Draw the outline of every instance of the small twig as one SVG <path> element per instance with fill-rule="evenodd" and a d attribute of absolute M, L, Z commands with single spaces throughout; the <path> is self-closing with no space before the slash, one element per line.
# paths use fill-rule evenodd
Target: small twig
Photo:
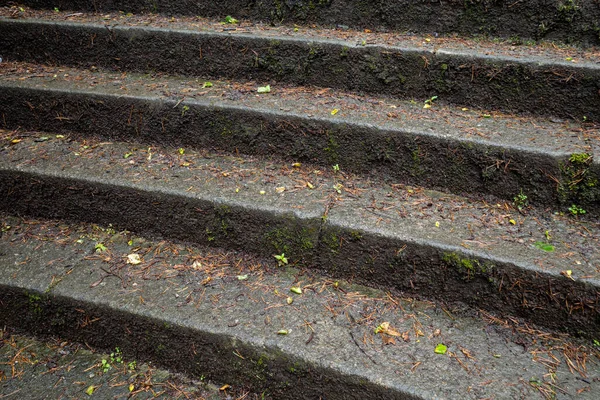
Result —
<path fill-rule="evenodd" d="M 355 338 L 352 332 L 349 332 L 351 337 L 355 344 L 358 348 L 373 364 L 377 365 L 377 362 L 367 353 L 361 347 L 358 342 Z"/>

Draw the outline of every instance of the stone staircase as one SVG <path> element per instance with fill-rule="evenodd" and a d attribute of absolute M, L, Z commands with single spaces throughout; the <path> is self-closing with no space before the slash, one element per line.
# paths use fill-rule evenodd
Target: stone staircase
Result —
<path fill-rule="evenodd" d="M 117 346 L 129 357 L 231 388 L 268 398 L 344 399 L 387 398 L 596 398 L 600 397 L 599 226 L 600 201 L 598 152 L 600 140 L 600 6 L 596 1 L 521 2 L 319 1 L 113 1 L 0 2 L 0 155 L 2 234 L 0 241 L 0 320 L 4 326 L 42 338 L 59 337 L 109 352 Z"/>

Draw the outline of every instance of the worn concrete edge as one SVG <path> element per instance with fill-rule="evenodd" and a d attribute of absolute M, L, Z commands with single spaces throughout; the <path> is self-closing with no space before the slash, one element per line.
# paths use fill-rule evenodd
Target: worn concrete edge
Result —
<path fill-rule="evenodd" d="M 0 46 L 6 49 L 4 56 L 9 60 L 55 63 L 76 66 L 98 66 L 144 72 L 153 71 L 219 77 L 275 80 L 296 84 L 306 84 L 390 95 L 406 98 L 438 96 L 448 102 L 511 112 L 550 115 L 594 121 L 600 119 L 598 84 L 600 80 L 600 67 L 592 64 L 577 66 L 563 62 L 542 63 L 538 60 L 524 60 L 492 56 L 478 57 L 471 54 L 378 46 L 362 46 L 325 40 L 284 38 L 261 38 L 250 35 L 232 35 L 219 32 L 198 32 L 146 27 L 128 27 L 34 20 L 14 20 L 0 19 Z M 204 49 L 200 58 L 199 47 Z"/>
<path fill-rule="evenodd" d="M 116 140 L 143 140 L 163 144 L 210 148 L 261 156 L 276 156 L 287 160 L 312 162 L 325 166 L 337 164 L 344 170 L 391 179 L 405 184 L 421 186 L 459 194 L 490 195 L 512 201 L 515 195 L 524 190 L 533 205 L 563 208 L 576 204 L 593 213 L 599 212 L 598 189 L 594 187 L 579 190 L 583 185 L 572 186 L 573 175 L 585 167 L 587 180 L 599 179 L 600 162 L 591 155 L 589 165 L 576 165 L 570 161 L 570 153 L 535 147 L 521 147 L 477 139 L 455 138 L 428 132 L 405 129 L 392 130 L 367 123 L 359 123 L 342 119 L 333 120 L 294 113 L 224 104 L 214 101 L 169 99 L 138 95 L 119 95 L 79 89 L 34 88 L 22 87 L 18 83 L 0 82 L 0 91 L 2 122 L 9 129 L 22 128 L 85 135 L 95 135 Z M 185 117 L 180 110 L 184 105 L 187 109 Z M 134 124 L 130 119 L 135 109 Z M 422 155 L 415 159 L 415 151 Z"/>
<path fill-rule="evenodd" d="M 277 23 L 314 23 L 331 26 L 344 26 L 375 29 L 386 29 L 432 33 L 459 33 L 465 35 L 477 34 L 526 39 L 548 39 L 588 44 L 600 44 L 597 21 L 599 17 L 591 1 L 580 1 L 572 6 L 568 3 L 552 5 L 543 1 L 530 1 L 515 4 L 509 1 L 490 4 L 466 3 L 461 6 L 452 2 L 444 3 L 415 2 L 408 0 L 386 4 L 370 3 L 358 0 L 335 1 L 323 0 L 306 3 L 281 2 L 274 0 L 257 2 L 233 0 L 222 1 L 217 4 L 212 1 L 184 1 L 174 2 L 162 0 L 151 2 L 137 0 L 92 2 L 77 0 L 25 0 L 21 2 L 32 7 L 51 9 L 57 6 L 61 10 L 81 10 L 99 12 L 113 11 L 162 13 L 172 15 L 199 15 L 205 17 L 222 18 L 229 15 L 239 18 Z"/>
<path fill-rule="evenodd" d="M 94 301 L 81 300 L 76 292 L 70 297 L 69 289 L 61 284 L 61 295 L 54 294 L 52 289 L 41 292 L 9 282 L 2 282 L 0 286 L 0 300 L 3 305 L 0 311 L 0 320 L 2 324 L 42 338 L 52 335 L 87 344 L 108 352 L 117 347 L 143 361 L 150 361 L 159 366 L 197 378 L 203 376 L 248 387 L 253 391 L 269 395 L 275 394 L 277 399 L 309 399 L 318 392 L 326 391 L 328 398 L 337 399 L 378 397 L 396 399 L 426 399 L 426 395 L 417 393 L 419 389 L 373 382 L 372 378 L 356 375 L 357 370 L 347 371 L 322 365 L 303 359 L 301 355 L 284 352 L 275 346 L 263 343 L 248 335 L 234 335 L 230 332 L 207 325 L 198 326 L 164 313 L 159 317 L 155 313 L 138 310 L 131 312 L 124 307 L 114 307 L 100 297 Z M 87 328 L 81 326 L 86 317 L 98 321 Z M 112 289 L 115 299 L 120 296 L 118 290 Z M 244 355 L 241 363 L 239 354 Z"/>
<path fill-rule="evenodd" d="M 414 295 L 441 301 L 465 303 L 471 307 L 523 318 L 541 326 L 588 337 L 600 337 L 600 292 L 596 281 L 572 280 L 558 274 L 550 274 L 536 267 L 496 257 L 486 252 L 468 251 L 429 240 L 403 236 L 401 232 L 387 235 L 338 215 L 335 208 L 328 218 L 299 218 L 284 210 L 277 214 L 251 207 L 229 206 L 225 201 L 180 194 L 155 192 L 133 184 L 112 183 L 108 180 L 74 178 L 67 172 L 49 174 L 6 167 L 1 171 L 0 190 L 7 194 L 0 204 L 4 211 L 33 216 L 109 224 L 143 234 L 243 250 L 266 256 L 283 252 L 294 262 L 322 270 L 330 275 L 353 279 L 365 284 L 398 290 Z M 228 230 L 219 232 L 224 220 Z"/>

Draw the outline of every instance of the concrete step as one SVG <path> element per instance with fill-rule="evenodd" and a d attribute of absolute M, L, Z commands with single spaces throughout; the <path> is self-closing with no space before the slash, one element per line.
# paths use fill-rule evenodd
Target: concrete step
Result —
<path fill-rule="evenodd" d="M 191 381 L 188 377 L 157 368 L 151 364 L 139 362 L 133 358 L 131 354 L 124 354 L 120 348 L 113 348 L 110 353 L 104 354 L 81 344 L 57 339 L 37 340 L 33 338 L 12 333 L 4 328 L 0 333 L 0 397 L 8 399 L 39 400 L 44 399 L 80 399 L 89 397 L 103 399 L 188 399 L 193 398 L 210 400 L 225 399 L 232 394 L 242 396 L 243 392 L 219 391 L 219 388 L 207 382 Z M 246 396 L 250 399 L 259 397 Z"/>
<path fill-rule="evenodd" d="M 0 15 L 0 45 L 5 61 L 22 61 L 83 67 L 101 67 L 133 72 L 162 72 L 216 78 L 248 79 L 325 87 L 391 96 L 407 99 L 415 98 L 422 102 L 433 97 L 462 106 L 501 110 L 507 112 L 544 115 L 593 121 L 600 120 L 600 69 L 598 50 L 560 49 L 537 46 L 510 46 L 502 44 L 468 42 L 461 39 L 417 38 L 391 34 L 362 34 L 346 31 L 305 29 L 301 31 L 291 27 L 273 28 L 252 24 L 234 28 L 224 27 L 218 20 L 206 21 L 193 18 L 172 19 L 148 14 L 129 19 L 120 14 L 106 15 L 54 12 L 33 12 L 32 18 L 12 19 L 10 9 L 3 8 Z"/>
<path fill-rule="evenodd" d="M 574 216 L 527 208 L 524 201 L 516 207 L 506 203 L 492 204 L 360 177 L 311 165 L 298 166 L 253 158 L 154 146 L 75 139 L 22 132 L 18 137 L 10 132 L 0 158 L 0 191 L 6 195 L 0 200 L 0 209 L 25 215 L 100 223 L 145 234 L 248 251 L 267 257 L 284 254 L 293 264 L 320 269 L 331 275 L 353 279 L 370 285 L 436 300 L 465 304 L 471 307 L 522 318 L 545 327 L 597 338 L 600 332 L 598 312 L 598 279 L 600 227 L 595 219 L 587 221 Z"/>
<path fill-rule="evenodd" d="M 600 130 L 597 124 L 521 117 L 463 109 L 434 102 L 430 108 L 424 110 L 422 102 L 401 101 L 383 97 L 360 96 L 347 92 L 293 86 L 273 85 L 269 94 L 257 95 L 257 89 L 263 82 L 213 81 L 206 88 L 205 81 L 189 78 L 114 73 L 8 62 L 0 65 L 0 113 L 3 127 L 88 135 L 114 140 L 129 140 L 196 148 L 211 148 L 252 155 L 271 156 L 292 162 L 307 161 L 329 167 L 337 165 L 344 170 L 398 183 L 421 186 L 459 194 L 493 196 L 512 202 L 517 196 L 526 196 L 528 204 L 568 212 L 574 205 L 594 215 L 600 214 L 599 157 Z"/>
<path fill-rule="evenodd" d="M 541 397 L 598 399 L 600 375 L 598 348 L 590 343 L 498 318 L 483 311 L 467 315 L 451 308 L 362 287 L 334 277 L 328 279 L 304 270 L 278 266 L 275 258 L 263 259 L 245 254 L 164 241 L 156 242 L 109 227 L 17 218 L 2 215 L 0 246 L 0 323 L 39 335 L 53 335 L 113 352 L 117 346 L 126 360 L 147 361 L 196 377 L 228 383 L 232 389 L 250 389 L 268 399 L 352 399 L 381 398 L 392 399 L 537 398 Z M 20 355 L 29 357 L 25 348 Z M 125 375 L 116 380 L 127 382 Z"/>
<path fill-rule="evenodd" d="M 160 13 L 169 15 L 209 17 L 223 19 L 228 15 L 241 19 L 260 20 L 277 24 L 282 23 L 316 24 L 347 29 L 348 27 L 417 32 L 436 34 L 486 35 L 508 37 L 515 41 L 527 39 L 545 39 L 600 45 L 600 6 L 592 0 L 549 2 L 541 0 L 532 0 L 525 2 L 499 1 L 493 2 L 428 2 L 405 0 L 386 2 L 355 0 L 281 1 L 277 0 L 255 1 L 246 0 L 206 1 L 176 1 L 158 0 L 150 2 L 143 0 L 113 1 L 109 0 L 92 2 L 81 0 L 23 0 L 19 3 L 38 8 L 99 12 L 146 13 Z M 19 11 L 15 5 L 15 12 Z"/>

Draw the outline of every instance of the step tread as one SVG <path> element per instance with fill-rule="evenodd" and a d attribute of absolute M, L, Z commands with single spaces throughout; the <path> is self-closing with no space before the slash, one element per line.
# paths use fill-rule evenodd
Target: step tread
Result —
<path fill-rule="evenodd" d="M 3 374 L 0 392 L 5 398 L 16 397 L 25 400 L 36 400 L 48 398 L 59 399 L 81 399 L 89 388 L 93 386 L 93 396 L 99 398 L 126 398 L 133 395 L 140 399 L 178 399 L 199 396 L 208 400 L 226 399 L 227 395 L 212 385 L 195 385 L 183 376 L 166 371 L 145 363 L 139 363 L 130 355 L 123 355 L 123 363 L 112 362 L 110 354 L 104 354 L 88 350 L 80 344 L 56 340 L 40 341 L 27 336 L 11 334 L 6 331 L 0 331 L 0 359 L 4 360 L 0 370 Z M 109 361 L 110 369 L 103 373 L 102 360 Z M 135 361 L 135 368 L 131 363 Z M 133 384 L 132 390 L 128 387 Z"/>
<path fill-rule="evenodd" d="M 425 110 L 423 101 L 403 101 L 398 99 L 355 94 L 338 90 L 317 88 L 305 86 L 273 85 L 269 94 L 257 95 L 257 89 L 269 82 L 261 82 L 211 79 L 212 87 L 203 89 L 205 80 L 175 76 L 121 73 L 40 65 L 27 63 L 9 62 L 0 65 L 0 85 L 18 87 L 113 95 L 125 97 L 153 98 L 176 101 L 179 108 L 191 103 L 222 107 L 244 108 L 274 114 L 372 127 L 404 133 L 442 138 L 470 143 L 479 143 L 497 147 L 558 156 L 567 156 L 573 153 L 589 153 L 595 155 L 595 160 L 600 159 L 600 128 L 594 124 L 583 124 L 561 119 L 517 116 L 492 111 L 488 113 L 449 105 L 434 101 L 431 108 Z"/>
<path fill-rule="evenodd" d="M 365 2 L 361 0 L 343 0 L 339 1 L 321 0 L 317 2 L 290 2 L 282 3 L 277 0 L 270 0 L 258 2 L 231 0 L 221 2 L 184 0 L 177 3 L 161 0 L 155 1 L 151 5 L 144 1 L 134 0 L 119 2 L 88 3 L 80 0 L 62 0 L 55 2 L 44 0 L 25 0 L 19 4 L 30 4 L 37 8 L 54 9 L 86 10 L 98 12 L 118 11 L 124 15 L 134 12 L 149 12 L 170 15 L 181 15 L 223 18 L 228 14 L 241 20 L 246 19 L 268 21 L 274 24 L 291 23 L 309 24 L 314 23 L 346 29 L 350 26 L 384 31 L 391 30 L 437 33 L 457 33 L 465 35 L 496 36 L 510 37 L 515 43 L 524 42 L 523 38 L 546 38 L 568 42 L 580 42 L 584 44 L 599 44 L 597 22 L 599 9 L 593 0 L 580 0 L 576 3 L 550 3 L 540 0 L 516 3 L 502 2 L 491 4 L 472 4 L 417 2 L 409 0 L 397 1 L 392 4 Z M 16 17 L 25 13 L 19 7 L 13 6 L 10 10 Z"/>
<path fill-rule="evenodd" d="M 22 19 L 35 19 L 58 22 L 81 23 L 88 23 L 112 26 L 131 26 L 192 31 L 225 35 L 249 35 L 266 38 L 311 41 L 344 43 L 348 47 L 362 46 L 364 40 L 367 46 L 377 45 L 392 49 L 421 50 L 427 53 L 433 52 L 471 55 L 479 57 L 502 58 L 531 62 L 600 69 L 600 47 L 581 48 L 565 45 L 557 45 L 551 42 L 533 45 L 516 46 L 507 41 L 497 41 L 481 38 L 475 39 L 440 36 L 378 32 L 369 32 L 346 29 L 333 29 L 291 25 L 274 26 L 266 24 L 243 21 L 237 24 L 223 24 L 222 21 L 207 18 L 182 16 L 170 17 L 158 14 L 125 14 L 117 12 L 96 13 L 67 11 L 35 10 L 24 6 L 24 12 L 20 12 L 18 21 Z M 0 17 L 13 19 L 13 10 L 4 6 L 0 11 Z"/>
<path fill-rule="evenodd" d="M 147 26 L 107 25 L 103 23 L 59 21 L 43 19 L 12 19 L 4 17 L 0 19 L 0 46 L 8 48 L 3 55 L 8 61 L 25 61 L 82 67 L 94 66 L 146 73 L 150 71 L 176 73 L 185 75 L 267 80 L 342 89 L 365 93 L 385 94 L 405 99 L 420 97 L 422 101 L 436 95 L 451 103 L 476 108 L 486 108 L 528 115 L 534 114 L 581 120 L 597 121 L 600 117 L 597 105 L 600 64 L 590 61 L 572 62 L 572 57 L 548 56 L 553 50 L 541 57 L 526 49 L 515 50 L 512 55 L 500 55 L 489 46 L 478 47 L 475 51 L 437 48 L 435 43 L 428 48 L 394 40 L 392 45 L 369 45 L 367 41 L 356 44 L 348 33 L 345 41 L 327 33 L 320 36 L 266 36 L 267 29 L 258 29 L 256 33 L 233 33 L 218 31 L 203 31 L 197 27 L 175 29 Z M 594 50 L 581 53 L 595 55 Z M 498 48 L 510 48 L 500 44 Z M 527 56 L 516 54 L 523 51 Z"/>
<path fill-rule="evenodd" d="M 597 250 L 600 238 L 600 226 L 593 220 L 587 221 L 559 215 L 543 210 L 529 210 L 523 215 L 507 203 L 491 204 L 437 192 L 385 183 L 345 173 L 338 174 L 309 165 L 298 167 L 246 156 L 214 155 L 187 149 L 182 157 L 176 149 L 165 150 L 155 146 L 150 147 L 131 144 L 53 138 L 44 134 L 21 135 L 22 141 L 4 149 L 0 167 L 6 171 L 27 171 L 42 176 L 54 176 L 135 188 L 145 191 L 155 191 L 192 198 L 203 198 L 211 201 L 284 214 L 291 213 L 302 219 L 319 219 L 327 212 L 327 222 L 335 226 L 343 226 L 406 242 L 425 243 L 445 249 L 479 255 L 485 259 L 510 262 L 532 272 L 559 277 L 562 271 L 571 270 L 573 279 L 600 286 L 600 254 Z M 546 232 L 556 251 L 547 252 L 535 247 L 536 242 L 547 243 Z M 342 184 L 339 195 L 332 186 Z M 51 140 L 39 142 L 39 135 Z M 11 137 L 12 132 L 3 131 L 5 136 Z M 315 187 L 310 190 L 307 181 Z M 153 156 L 148 160 L 149 149 Z"/>
<path fill-rule="evenodd" d="M 207 348 L 221 345 L 203 339 L 215 333 L 235 351 L 224 352 L 215 363 L 193 366 L 194 373 L 210 377 L 215 371 L 232 370 L 234 361 L 250 363 L 252 372 L 268 379 L 269 392 L 276 398 L 310 398 L 315 394 L 300 378 L 290 392 L 275 385 L 271 373 L 287 379 L 306 372 L 306 367 L 326 376 L 338 373 L 343 384 L 360 380 L 360 389 L 346 398 L 360 398 L 366 382 L 377 385 L 390 399 L 410 394 L 418 398 L 482 398 L 490 396 L 536 398 L 542 393 L 555 393 L 558 398 L 597 398 L 600 374 L 594 350 L 566 336 L 539 331 L 482 313 L 480 317 L 463 315 L 433 304 L 395 296 L 342 281 L 335 285 L 333 280 L 293 269 L 277 267 L 275 260 L 263 260 L 242 254 L 201 248 L 164 241 L 154 242 L 130 234 L 83 224 L 68 225 L 63 222 L 17 219 L 4 215 L 2 219 L 4 233 L 0 239 L 2 252 L 1 297 L 8 289 L 39 293 L 50 303 L 60 298 L 64 307 L 79 307 L 93 322 L 76 330 L 93 345 L 102 335 L 102 328 L 93 321 L 99 307 L 104 310 L 103 327 L 115 330 L 122 343 L 111 343 L 141 359 L 157 357 L 144 352 L 145 341 L 164 344 L 167 349 L 181 329 L 189 330 Z M 143 340 L 131 342 L 127 336 L 139 334 L 136 322 L 150 318 L 172 334 L 163 337 L 158 329 Z M 393 338 L 374 333 L 375 328 L 385 321 L 403 336 Z M 194 360 L 194 349 L 188 348 L 178 355 L 186 363 Z M 127 264 L 127 255 L 140 254 L 142 262 L 138 265 Z M 449 352 L 442 356 L 433 351 L 440 342 L 447 346 Z M 228 381 L 235 389 L 247 377 L 236 373 L 237 381 Z M 106 251 L 95 253 L 96 243 L 105 243 Z M 289 292 L 292 285 L 304 289 L 300 295 Z M 287 364 L 276 364 L 276 357 L 289 357 Z M 71 327 L 62 333 L 68 337 L 75 331 Z M 279 329 L 288 329 L 288 335 L 277 335 Z M 285 304 L 288 296 L 293 297 L 292 305 Z M 161 360 L 167 364 L 175 362 L 167 357 Z M 20 323 L 30 317 L 20 315 Z M 259 359 L 253 351 L 266 355 Z M 383 339 L 396 343 L 384 345 Z M 321 386 L 324 393 L 331 387 Z"/>

